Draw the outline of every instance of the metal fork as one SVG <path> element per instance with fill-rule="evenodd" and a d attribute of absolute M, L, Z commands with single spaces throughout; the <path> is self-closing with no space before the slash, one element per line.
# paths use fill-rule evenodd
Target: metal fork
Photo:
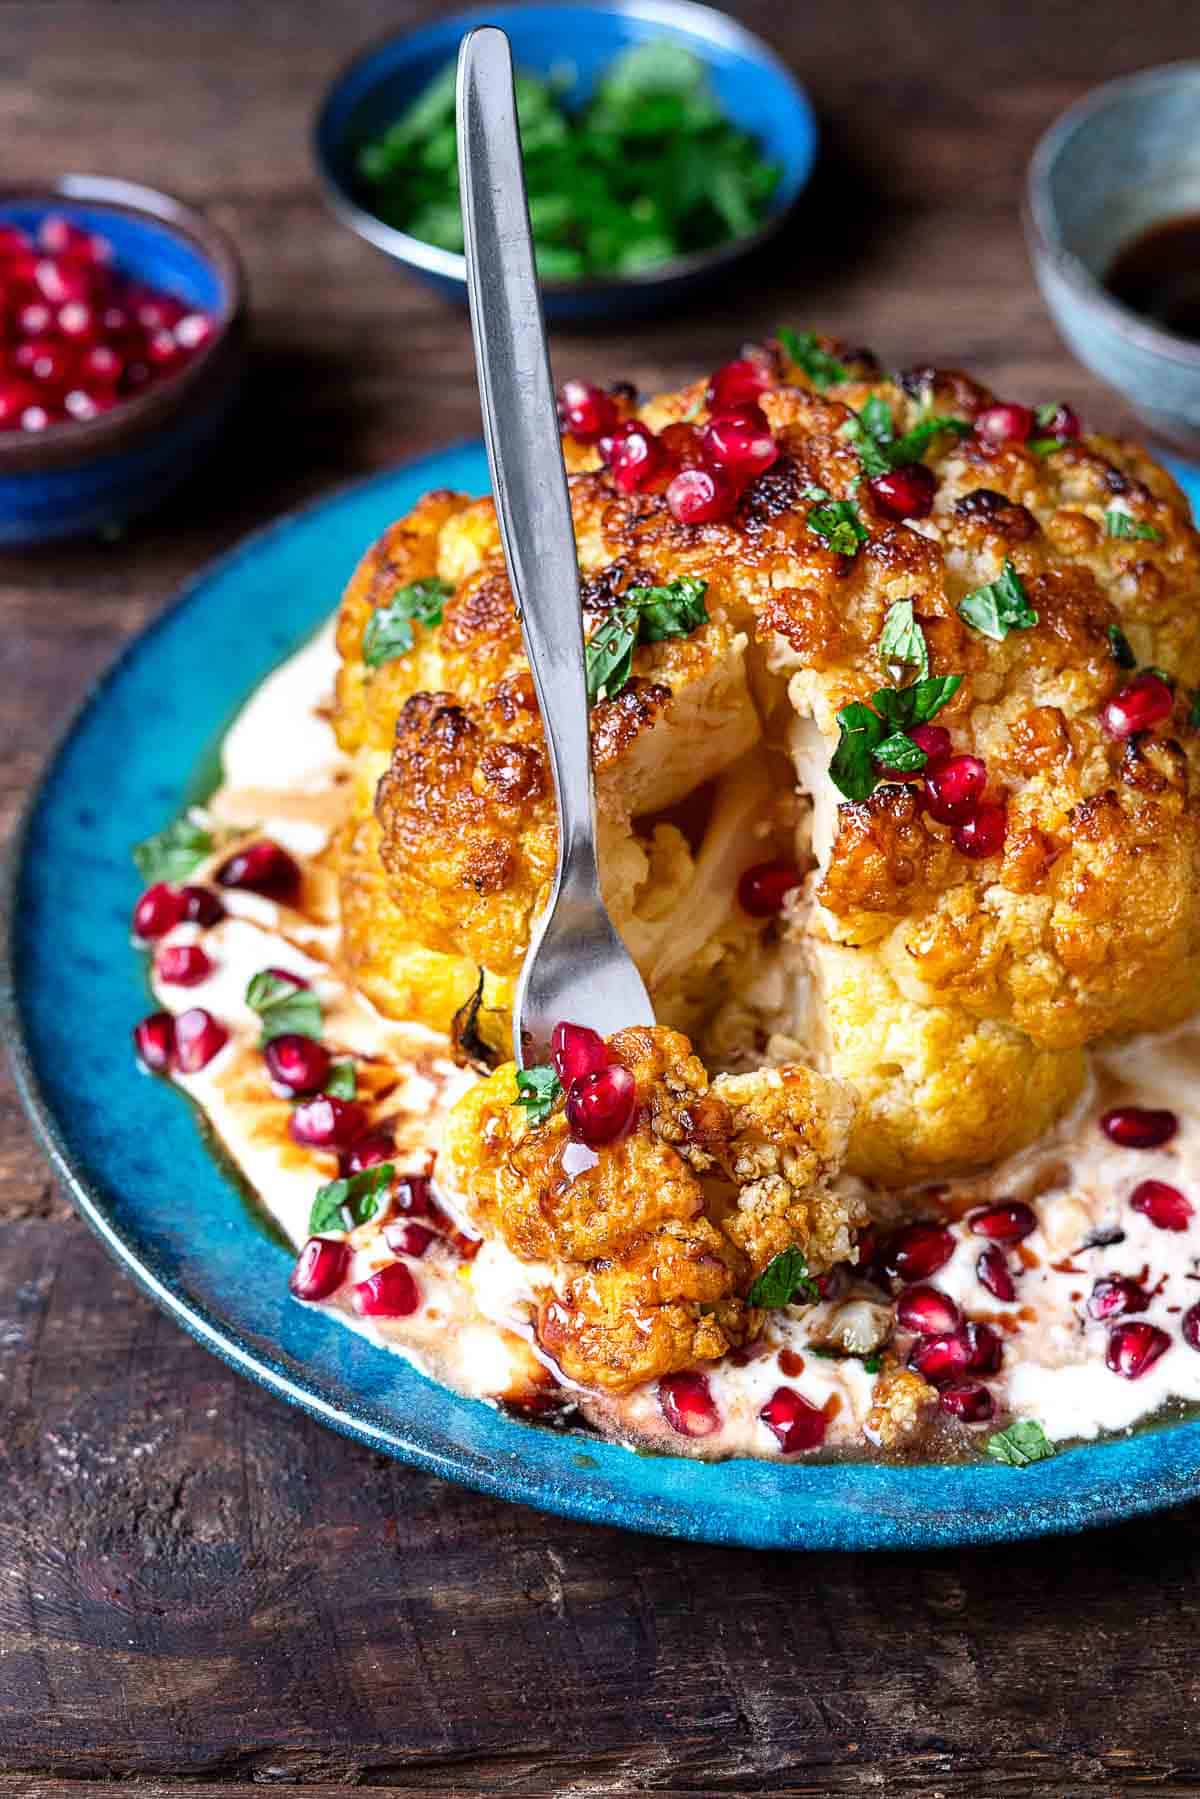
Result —
<path fill-rule="evenodd" d="M 514 1054 L 521 1067 L 546 1059 L 552 1027 L 562 1019 L 589 1026 L 605 1035 L 625 1026 L 654 1023 L 653 1009 L 642 978 L 608 916 L 600 891 L 577 555 L 526 202 L 509 41 L 496 27 L 481 27 L 464 38 L 458 62 L 457 129 L 468 292 L 488 457 L 505 558 L 539 702 L 556 796 L 558 827 L 557 866 L 548 904 L 533 931 L 516 991 L 513 1013 Z"/>

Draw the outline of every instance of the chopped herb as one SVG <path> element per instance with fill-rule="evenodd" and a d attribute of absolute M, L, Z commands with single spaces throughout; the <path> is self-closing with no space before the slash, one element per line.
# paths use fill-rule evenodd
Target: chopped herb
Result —
<path fill-rule="evenodd" d="M 1066 437 L 1041 437 L 1028 440 L 1026 447 L 1030 452 L 1039 457 L 1043 458 L 1065 447 L 1070 440 Z"/>
<path fill-rule="evenodd" d="M 785 326 L 777 332 L 777 336 L 791 362 L 795 363 L 820 388 L 852 379 L 851 373 L 839 360 L 821 348 L 814 333 L 799 334 Z"/>
<path fill-rule="evenodd" d="M 516 1077 L 518 1096 L 515 1103 L 524 1107 L 530 1126 L 544 1123 L 564 1091 L 554 1068 L 547 1064 L 519 1071 Z"/>
<path fill-rule="evenodd" d="M 341 1230 L 349 1230 L 369 1221 L 379 1209 L 379 1196 L 395 1176 L 395 1165 L 385 1161 L 351 1176 L 338 1179 L 319 1188 L 314 1198 L 308 1225 L 309 1232 L 316 1234 Z"/>
<path fill-rule="evenodd" d="M 262 1024 L 260 1047 L 284 1034 L 299 1034 L 319 1040 L 322 1032 L 322 1013 L 319 1000 L 312 990 L 285 976 L 269 970 L 263 970 L 253 976 L 247 986 L 245 997 L 247 1005 L 259 1015 Z"/>
<path fill-rule="evenodd" d="M 595 704 L 600 697 L 611 698 L 620 693 L 630 679 L 634 647 L 638 642 L 651 643 L 688 635 L 708 621 L 705 603 L 706 582 L 693 577 L 682 577 L 660 586 L 632 586 L 622 595 L 619 604 L 606 614 L 588 641 L 584 652 L 589 703 Z"/>
<path fill-rule="evenodd" d="M 355 1098 L 357 1093 L 357 1078 L 355 1062 L 349 1058 L 333 1061 L 324 1089 L 324 1093 L 337 1098 L 351 1100 Z"/>
<path fill-rule="evenodd" d="M 810 1303 L 815 1303 L 820 1297 L 816 1284 L 809 1276 L 806 1257 L 798 1247 L 792 1246 L 774 1256 L 750 1287 L 747 1299 L 748 1305 L 767 1309 L 785 1306 L 799 1293 Z"/>
<path fill-rule="evenodd" d="M 880 658 L 886 672 L 893 664 L 916 667 L 922 677 L 929 675 L 929 654 L 923 630 L 915 617 L 912 598 L 895 601 L 888 609 L 879 641 Z"/>
<path fill-rule="evenodd" d="M 869 533 L 859 516 L 857 507 L 853 501 L 839 500 L 816 506 L 808 515 L 807 528 L 823 539 L 829 549 L 836 553 L 851 556 L 856 554 L 861 543 L 868 541 Z"/>
<path fill-rule="evenodd" d="M 810 484 L 801 490 L 800 498 L 812 501 L 825 501 L 831 498 L 828 490 L 815 484 Z"/>
<path fill-rule="evenodd" d="M 1141 673 L 1153 675 L 1174 691 L 1176 684 L 1176 678 L 1172 673 L 1157 665 L 1145 665 Z"/>
<path fill-rule="evenodd" d="M 903 732 L 896 732 L 882 740 L 872 752 L 874 760 L 879 764 L 902 773 L 918 773 L 927 763 L 927 755 L 913 739 Z"/>
<path fill-rule="evenodd" d="M 958 613 L 967 624 L 995 641 L 1003 641 L 1010 630 L 1035 626 L 1038 622 L 1038 613 L 1030 606 L 1024 586 L 1011 561 L 1006 559 L 1001 577 L 971 592 L 958 605 Z"/>
<path fill-rule="evenodd" d="M 1107 534 L 1110 538 L 1162 542 L 1162 535 L 1155 527 L 1144 521 L 1135 519 L 1129 514 L 1121 510 L 1109 509 L 1104 514 Z"/>
<path fill-rule="evenodd" d="M 853 445 L 862 463 L 865 474 L 870 478 L 885 474 L 891 469 L 892 465 L 887 452 L 887 440 L 880 441 L 867 423 L 867 407 L 861 415 L 853 415 L 840 428 L 839 434 Z M 888 436 L 891 437 L 891 414 L 883 407 L 887 416 Z"/>
<path fill-rule="evenodd" d="M 881 1366 L 881 1358 L 879 1353 L 875 1353 L 870 1356 L 863 1359 L 862 1366 L 865 1372 L 872 1374 L 878 1373 Z"/>
<path fill-rule="evenodd" d="M 915 725 L 928 722 L 953 696 L 961 684 L 961 676 L 927 677 L 902 689 L 881 689 L 870 695 L 870 703 L 854 702 L 837 712 L 840 735 L 830 766 L 829 775 L 842 794 L 853 802 L 866 801 L 881 779 L 876 759 L 886 744 L 889 756 L 906 758 L 889 763 L 895 769 L 911 773 L 924 766 L 925 756 L 916 744 L 904 735 Z M 896 739 L 899 734 L 912 749 L 904 751 Z"/>
<path fill-rule="evenodd" d="M 172 883 L 184 881 L 216 847 L 212 831 L 185 814 L 162 830 L 136 845 L 132 853 L 138 871 L 147 884 L 163 881 Z"/>
<path fill-rule="evenodd" d="M 1136 667 L 1136 657 L 1126 636 L 1119 626 L 1110 624 L 1107 628 L 1107 635 L 1113 660 L 1123 669 L 1132 669 Z"/>
<path fill-rule="evenodd" d="M 442 623 L 444 601 L 454 592 L 453 585 L 435 575 L 399 588 L 388 603 L 374 611 L 368 623 L 363 640 L 363 658 L 368 667 L 374 668 L 411 650 L 414 643 L 412 624 L 414 619 L 427 627 Z"/>
<path fill-rule="evenodd" d="M 1051 426 L 1062 410 L 1061 402 L 1049 402 L 1038 405 L 1034 410 L 1034 420 L 1039 429 L 1044 431 Z"/>
<path fill-rule="evenodd" d="M 958 436 L 968 435 L 972 428 L 968 421 L 947 415 L 930 415 L 893 443 L 889 451 L 889 458 L 893 467 L 899 467 L 919 460 L 935 437 L 951 432 Z"/>
<path fill-rule="evenodd" d="M 984 1446 L 987 1455 L 998 1462 L 1015 1467 L 1023 1467 L 1051 1457 L 1056 1453 L 1053 1443 L 1048 1439 L 1040 1422 L 1030 1419 L 1016 1421 L 1005 1429 L 991 1435 Z"/>
<path fill-rule="evenodd" d="M 855 445 L 868 477 L 874 477 L 919 460 L 935 437 L 950 431 L 962 436 L 971 431 L 968 421 L 945 415 L 929 415 L 897 440 L 894 434 L 894 421 L 890 410 L 878 395 L 872 394 L 858 415 L 843 424 L 840 434 Z"/>

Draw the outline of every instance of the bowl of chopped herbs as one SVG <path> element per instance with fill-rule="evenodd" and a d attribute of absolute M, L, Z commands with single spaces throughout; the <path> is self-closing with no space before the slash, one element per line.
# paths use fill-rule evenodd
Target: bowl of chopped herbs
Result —
<path fill-rule="evenodd" d="M 726 15 L 690 0 L 583 0 L 570 4 L 492 7 L 455 14 L 365 50 L 335 79 L 317 115 L 314 150 L 325 189 L 337 213 L 364 239 L 445 293 L 466 300 L 454 122 L 454 62 L 463 33 L 480 22 L 498 25 L 510 35 L 517 72 L 517 99 L 533 234 L 546 311 L 553 319 L 625 314 L 671 302 L 778 232 L 809 177 L 816 151 L 817 127 L 806 93 L 770 48 Z"/>

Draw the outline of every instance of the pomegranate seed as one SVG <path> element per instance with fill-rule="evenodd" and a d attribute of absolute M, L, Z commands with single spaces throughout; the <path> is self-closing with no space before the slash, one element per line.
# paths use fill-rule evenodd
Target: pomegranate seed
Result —
<path fill-rule="evenodd" d="M 14 257 L 28 252 L 31 247 L 31 240 L 19 227 L 5 223 L 0 223 L 0 265 Z"/>
<path fill-rule="evenodd" d="M 292 900 L 297 896 L 300 884 L 300 869 L 292 856 L 273 841 L 261 839 L 244 846 L 227 859 L 216 872 L 215 878 L 221 886 L 251 891 L 285 902 Z"/>
<path fill-rule="evenodd" d="M 0 377 L 0 430 L 12 430 L 21 428 L 23 418 L 28 409 L 36 405 L 37 397 L 36 392 L 28 382 L 6 377 Z"/>
<path fill-rule="evenodd" d="M 677 1433 L 692 1437 L 706 1437 L 718 1428 L 720 1420 L 712 1398 L 707 1377 L 695 1372 L 683 1372 L 663 1377 L 658 1384 L 658 1397 L 661 1410 L 668 1423 Z"/>
<path fill-rule="evenodd" d="M 64 415 L 58 408 L 45 405 L 36 401 L 22 413 L 20 424 L 23 431 L 35 433 L 45 430 L 52 424 L 61 420 Z"/>
<path fill-rule="evenodd" d="M 568 1087 L 577 1079 L 598 1072 L 609 1065 L 610 1059 L 602 1037 L 595 1030 L 563 1021 L 555 1026 L 551 1039 L 551 1052 L 555 1069 L 564 1088 Z"/>
<path fill-rule="evenodd" d="M 184 919 L 186 912 L 184 897 L 180 890 L 164 882 L 156 882 L 143 892 L 134 909 L 132 923 L 134 934 L 144 941 L 152 941 L 162 937 Z"/>
<path fill-rule="evenodd" d="M 701 524 L 724 521 L 731 517 L 737 506 L 738 489 L 722 470 L 694 467 L 682 470 L 672 479 L 666 490 L 666 500 L 673 517 L 682 524 Z"/>
<path fill-rule="evenodd" d="M 199 1072 L 214 1058 L 228 1040 L 228 1031 L 203 1008 L 192 1008 L 180 1015 L 175 1022 L 176 1049 L 175 1060 L 179 1069 L 188 1074 Z"/>
<path fill-rule="evenodd" d="M 115 394 L 108 391 L 89 392 L 75 387 L 65 395 L 63 404 L 66 415 L 80 421 L 91 419 L 112 408 L 117 403 Z"/>
<path fill-rule="evenodd" d="M 915 1224 L 902 1231 L 893 1241 L 888 1259 L 889 1265 L 905 1284 L 927 1280 L 950 1260 L 955 1250 L 955 1238 L 949 1230 L 934 1224 Z"/>
<path fill-rule="evenodd" d="M 818 1448 L 825 1439 L 827 1424 L 825 1413 L 789 1387 L 778 1387 L 757 1415 L 773 1433 L 785 1455 Z"/>
<path fill-rule="evenodd" d="M 956 1330 L 960 1322 L 959 1309 L 952 1299 L 933 1286 L 920 1284 L 907 1288 L 897 1299 L 895 1310 L 896 1321 L 904 1328 L 926 1337 L 938 1336 Z"/>
<path fill-rule="evenodd" d="M 264 1048 L 264 1057 L 271 1079 L 292 1094 L 308 1094 L 319 1092 L 329 1075 L 331 1059 L 328 1049 L 310 1037 L 297 1033 L 286 1033 L 273 1038 Z"/>
<path fill-rule="evenodd" d="M 120 378 L 124 365 L 123 358 L 108 344 L 95 344 L 86 350 L 80 359 L 79 370 L 81 381 L 91 387 L 115 388 Z"/>
<path fill-rule="evenodd" d="M 722 365 L 711 378 L 706 393 L 707 404 L 713 413 L 724 412 L 757 402 L 762 393 L 772 386 L 772 378 L 765 365 L 747 358 L 740 358 Z"/>
<path fill-rule="evenodd" d="M 352 1293 L 352 1303 L 355 1311 L 364 1316 L 381 1317 L 402 1317 L 410 1315 L 418 1309 L 420 1302 L 420 1290 L 405 1262 L 397 1261 L 385 1265 L 368 1278 L 354 1287 Z"/>
<path fill-rule="evenodd" d="M 570 1136 L 593 1147 L 617 1141 L 631 1129 L 637 1112 L 637 1090 L 633 1076 L 620 1064 L 614 1063 L 574 1082 L 567 1093 L 566 1114 Z"/>
<path fill-rule="evenodd" d="M 953 845 L 960 853 L 975 859 L 984 859 L 1000 854 L 1003 850 L 1007 834 L 1007 814 L 1005 805 L 986 803 L 979 806 L 975 812 L 962 822 L 954 825 L 951 834 Z"/>
<path fill-rule="evenodd" d="M 14 367 L 35 382 L 63 392 L 73 381 L 78 366 L 74 351 L 68 346 L 48 337 L 28 340 L 18 345 L 12 356 Z"/>
<path fill-rule="evenodd" d="M 1114 1276 L 1097 1279 L 1086 1303 L 1086 1311 L 1091 1318 L 1102 1321 L 1129 1313 L 1145 1311 L 1149 1305 L 1149 1296 L 1139 1283 L 1127 1277 Z"/>
<path fill-rule="evenodd" d="M 1035 422 L 1033 409 L 1017 404 L 998 404 L 984 410 L 974 419 L 975 434 L 991 444 L 1026 441 L 1032 434 Z"/>
<path fill-rule="evenodd" d="M 198 985 L 208 978 L 212 971 L 213 965 L 210 958 L 199 945 L 189 944 L 164 946 L 156 956 L 154 966 L 155 975 L 161 983 L 188 987 Z"/>
<path fill-rule="evenodd" d="M 802 877 L 793 863 L 784 858 L 755 865 L 743 871 L 738 881 L 737 894 L 739 905 L 750 917 L 765 918 L 774 916 L 782 911 L 787 895 L 800 886 Z"/>
<path fill-rule="evenodd" d="M 17 327 L 20 335 L 26 338 L 40 339 L 46 337 L 53 329 L 54 315 L 51 308 L 43 301 L 28 301 L 18 309 L 16 316 Z"/>
<path fill-rule="evenodd" d="M 709 462 L 726 470 L 737 481 L 749 481 L 772 466 L 778 458 L 779 450 L 765 416 L 757 405 L 751 404 L 715 416 L 702 433 L 703 450 Z"/>
<path fill-rule="evenodd" d="M 293 1141 L 307 1147 L 327 1149 L 344 1149 L 365 1132 L 366 1115 L 362 1106 L 356 1102 L 321 1093 L 296 1107 L 290 1116 L 288 1128 Z"/>
<path fill-rule="evenodd" d="M 145 289 L 134 294 L 134 318 L 144 333 L 172 332 L 185 313 L 185 308 L 179 301 L 167 294 Z"/>
<path fill-rule="evenodd" d="M 136 328 L 131 311 L 123 304 L 117 302 L 108 304 L 102 309 L 101 319 L 102 325 L 110 340 L 124 340 L 135 334 Z"/>
<path fill-rule="evenodd" d="M 964 1330 L 959 1329 L 918 1340 L 911 1351 L 909 1365 L 932 1385 L 939 1385 L 952 1380 L 969 1369 L 972 1359 L 972 1346 Z"/>
<path fill-rule="evenodd" d="M 1010 1302 L 1016 1299 L 1015 1285 L 1002 1251 L 994 1244 L 984 1249 L 976 1263 L 976 1275 L 981 1284 L 998 1299 L 1005 1302 Z"/>
<path fill-rule="evenodd" d="M 1003 1342 L 996 1330 L 986 1323 L 969 1322 L 964 1329 L 968 1350 L 967 1368 L 973 1373 L 990 1374 L 997 1372 L 1001 1364 L 1003 1353 Z"/>
<path fill-rule="evenodd" d="M 341 1286 L 348 1270 L 351 1257 L 349 1244 L 337 1238 L 311 1237 L 304 1245 L 289 1277 L 288 1286 L 293 1295 L 302 1300 L 313 1302 L 327 1298 Z"/>
<path fill-rule="evenodd" d="M 212 320 L 208 315 L 201 313 L 190 313 L 181 318 L 174 327 L 174 334 L 176 342 L 185 353 L 192 354 L 201 348 L 213 337 L 215 328 Z"/>
<path fill-rule="evenodd" d="M 1166 1109 L 1159 1110 L 1136 1107 L 1119 1107 L 1107 1111 L 1100 1119 L 1100 1126 L 1110 1140 L 1121 1147 L 1144 1149 L 1160 1147 L 1173 1138 L 1178 1130 L 1178 1119 L 1174 1113 Z"/>
<path fill-rule="evenodd" d="M 576 379 L 565 381 L 558 392 L 558 410 L 561 427 L 581 443 L 594 443 L 607 433 L 611 433 L 619 423 L 617 407 L 611 396 L 598 386 Z"/>
<path fill-rule="evenodd" d="M 1107 1367 L 1114 1373 L 1131 1380 L 1139 1378 L 1157 1361 L 1170 1346 L 1171 1340 L 1167 1333 L 1158 1327 L 1143 1321 L 1118 1324 L 1110 1331 L 1105 1358 Z"/>
<path fill-rule="evenodd" d="M 417 1174 L 405 1174 L 397 1177 L 394 1188 L 393 1197 L 397 1209 L 412 1217 L 428 1217 L 436 1223 L 445 1222 L 445 1215 L 432 1198 L 429 1177 Z"/>
<path fill-rule="evenodd" d="M 204 928 L 210 928 L 222 920 L 226 915 L 225 909 L 218 897 L 208 888 L 198 885 L 187 884 L 180 891 L 180 897 L 184 903 L 183 917 L 185 921 L 197 923 Z"/>
<path fill-rule="evenodd" d="M 981 1423 L 990 1420 L 994 1413 L 994 1399 L 989 1390 L 978 1382 L 962 1382 L 943 1388 L 939 1396 L 939 1404 L 944 1411 L 966 1423 Z"/>
<path fill-rule="evenodd" d="M 422 1258 L 437 1234 L 425 1225 L 410 1221 L 387 1225 L 383 1234 L 388 1247 L 397 1253 L 416 1259 Z"/>
<path fill-rule="evenodd" d="M 145 339 L 145 356 L 151 367 L 161 372 L 171 371 L 183 359 L 183 353 L 175 337 L 173 330 L 163 329 L 152 333 Z"/>
<path fill-rule="evenodd" d="M 1157 1228 L 1176 1233 L 1186 1231 L 1194 1214 L 1194 1207 L 1181 1191 L 1167 1183 L 1152 1179 L 1141 1182 L 1130 1196 L 1129 1202 L 1132 1209 L 1150 1220 Z"/>
<path fill-rule="evenodd" d="M 134 1027 L 133 1036 L 135 1051 L 140 1062 L 149 1072 L 162 1073 L 169 1067 L 175 1048 L 175 1022 L 170 1013 L 159 1011 L 144 1018 Z"/>
<path fill-rule="evenodd" d="M 1060 403 L 1048 420 L 1040 428 L 1041 432 L 1047 436 L 1070 438 L 1078 437 L 1082 429 L 1078 416 L 1072 408 Z"/>
<path fill-rule="evenodd" d="M 1121 740 L 1151 728 L 1171 716 L 1174 706 L 1174 696 L 1170 687 L 1158 676 L 1148 672 L 1139 675 L 1105 704 L 1101 715 L 1104 728 L 1112 737 Z"/>
<path fill-rule="evenodd" d="M 642 490 L 660 473 L 665 460 L 660 441 L 650 429 L 637 421 L 628 420 L 616 428 L 612 434 L 604 437 L 600 444 L 600 450 L 615 483 L 623 492 L 632 493 Z"/>
<path fill-rule="evenodd" d="M 966 820 L 975 813 L 987 784 L 987 765 L 979 758 L 966 753 L 950 757 L 925 771 L 925 806 L 938 822 L 953 824 Z"/>
<path fill-rule="evenodd" d="M 57 328 L 63 337 L 78 345 L 91 346 L 98 341 L 100 326 L 94 307 L 84 300 L 72 300 L 63 304 L 58 310 L 56 317 Z"/>
<path fill-rule="evenodd" d="M 871 479 L 868 484 L 870 492 L 882 511 L 895 520 L 927 517 L 932 511 L 937 490 L 937 480 L 932 470 L 919 462 L 886 472 Z"/>
<path fill-rule="evenodd" d="M 33 271 L 33 279 L 45 300 L 57 307 L 72 301 L 85 301 L 90 298 L 95 280 L 86 267 L 72 261 L 50 257 L 43 257 L 36 260 Z"/>
<path fill-rule="evenodd" d="M 1200 1302 L 1196 1302 L 1183 1316 L 1181 1323 L 1181 1331 L 1186 1343 L 1195 1350 L 1200 1350 Z"/>
<path fill-rule="evenodd" d="M 972 1231 L 993 1241 L 1008 1243 L 1022 1240 L 1037 1229 L 1037 1217 L 1029 1206 L 1021 1202 L 1007 1202 L 982 1209 L 970 1214 L 967 1221 Z"/>
<path fill-rule="evenodd" d="M 103 239 L 97 239 L 63 215 L 47 214 L 38 225 L 37 240 L 40 247 L 53 255 L 86 260 L 95 259 L 99 253 L 97 246 L 102 246 L 104 253 L 99 259 L 106 260 L 110 252 Z"/>
<path fill-rule="evenodd" d="M 389 1127 L 377 1127 L 369 1133 L 357 1138 L 341 1157 L 340 1173 L 345 1177 L 393 1160 L 395 1153 L 395 1145 L 393 1133 Z"/>
<path fill-rule="evenodd" d="M 913 726 L 907 734 L 924 751 L 927 758 L 926 773 L 930 772 L 934 766 L 944 763 L 951 756 L 952 744 L 950 733 L 945 727 L 929 724 Z"/>

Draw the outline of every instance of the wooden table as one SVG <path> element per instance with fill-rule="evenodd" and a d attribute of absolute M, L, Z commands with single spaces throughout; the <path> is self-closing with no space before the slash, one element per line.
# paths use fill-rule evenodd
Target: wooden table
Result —
<path fill-rule="evenodd" d="M 1200 1512 L 1194 1508 L 1081 1539 L 941 1555 L 789 1557 L 683 1546 L 545 1518 L 415 1475 L 330 1434 L 223 1369 L 138 1296 L 64 1205 L 7 1086 L 0 1095 L 0 1799 L 114 1777 L 156 1794 L 229 1795 L 255 1781 L 329 1795 L 362 1781 L 393 1792 L 559 1794 L 749 1792 L 970 1796 L 1194 1791 L 1200 1780 L 1195 1649 Z M 340 60 L 371 35 L 440 10 L 423 0 L 187 0 L 4 0 L 0 7 L 0 124 L 5 179 L 79 168 L 147 179 L 208 205 L 243 245 L 255 297 L 257 354 L 243 421 L 216 467 L 163 515 L 117 541 L 0 558 L 0 808 L 10 824 L 64 715 L 115 651 L 204 560 L 277 511 L 350 476 L 477 431 L 466 319 L 406 281 L 329 217 L 318 200 L 305 137 L 315 100 Z M 1121 406 L 1069 361 L 1047 322 L 1030 276 L 1017 217 L 1023 171 L 1036 136 L 1061 107 L 1101 78 L 1195 52 L 1194 18 L 1176 0 L 999 6 L 976 0 L 869 0 L 823 8 L 796 0 L 744 0 L 733 9 L 775 42 L 810 85 L 827 125 L 821 174 L 773 273 L 735 279 L 683 316 L 556 340 L 559 369 L 666 384 L 721 361 L 753 329 L 820 322 L 900 364 L 928 356 L 972 367 L 1006 396 L 1068 398 L 1093 422 L 1122 424 Z"/>

